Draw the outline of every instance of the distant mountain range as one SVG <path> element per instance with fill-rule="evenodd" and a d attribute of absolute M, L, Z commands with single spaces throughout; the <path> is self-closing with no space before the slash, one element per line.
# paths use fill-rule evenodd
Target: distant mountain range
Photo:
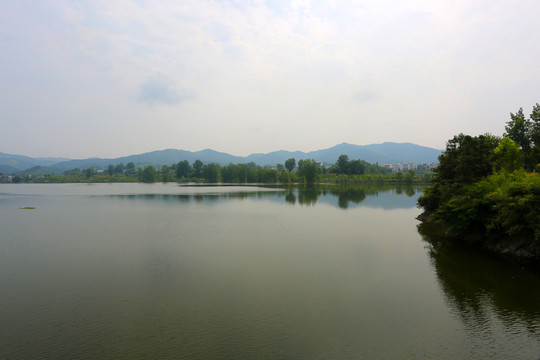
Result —
<path fill-rule="evenodd" d="M 43 158 L 33 158 L 28 156 L 7 154 L 0 152 L 0 173 L 8 174 L 13 173 L 20 172 L 36 166 L 43 167 L 50 167 L 60 162 L 68 161 L 71 159 L 63 158 L 55 158 L 51 157 Z"/>
<path fill-rule="evenodd" d="M 389 163 L 435 163 L 442 151 L 410 143 L 400 143 L 386 142 L 381 144 L 359 145 L 344 143 L 325 149 L 308 152 L 297 151 L 293 152 L 283 150 L 266 153 L 256 153 L 245 157 L 237 156 L 209 149 L 195 152 L 173 149 L 169 149 L 110 159 L 94 158 L 76 160 L 63 158 L 35 158 L 19 155 L 0 153 L 0 172 L 5 174 L 26 172 L 43 173 L 59 173 L 76 168 L 84 169 L 92 166 L 96 168 L 104 168 L 111 164 L 127 163 L 132 162 L 137 166 L 155 165 L 156 166 L 173 164 L 186 159 L 191 163 L 198 159 L 205 163 L 215 162 L 224 165 L 231 163 L 246 163 L 253 162 L 261 166 L 277 164 L 283 164 L 288 158 L 303 159 L 314 159 L 329 165 L 335 163 L 338 157 L 343 154 L 348 155 L 349 159 L 358 159 L 380 164 Z"/>

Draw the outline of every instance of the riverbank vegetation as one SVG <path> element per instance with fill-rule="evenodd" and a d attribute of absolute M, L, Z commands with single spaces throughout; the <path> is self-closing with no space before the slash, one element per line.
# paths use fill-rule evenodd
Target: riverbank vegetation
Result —
<path fill-rule="evenodd" d="M 156 169 L 152 164 L 137 168 L 134 163 L 126 164 L 110 165 L 105 169 L 97 170 L 93 168 L 69 170 L 62 175 L 57 175 L 34 177 L 27 175 L 14 176 L 12 182 L 59 183 L 69 183 L 132 182 L 167 182 L 230 183 L 256 183 L 279 184 L 314 183 L 396 183 L 401 184 L 426 183 L 432 175 L 428 168 L 417 172 L 411 169 L 404 171 L 393 172 L 389 169 L 360 160 L 349 160 L 348 155 L 341 155 L 333 165 L 327 166 L 312 159 L 302 159 L 297 162 L 294 158 L 287 159 L 284 164 L 278 164 L 273 167 L 262 167 L 254 163 L 221 165 L 214 163 L 205 164 L 198 159 L 191 165 L 186 159 L 170 166 L 164 165 Z"/>
<path fill-rule="evenodd" d="M 529 119 L 525 119 L 522 108 L 515 114 L 511 114 L 511 119 L 507 124 L 505 133 L 502 138 L 487 134 L 474 137 L 462 134 L 456 136 L 447 142 L 446 150 L 439 158 L 439 166 L 433 170 L 434 175 L 430 186 L 426 188 L 418 203 L 425 212 L 422 217 L 445 226 L 450 237 L 454 239 L 466 239 L 480 243 L 498 252 L 540 259 L 540 177 L 538 173 L 540 169 L 540 105 L 536 104 Z"/>

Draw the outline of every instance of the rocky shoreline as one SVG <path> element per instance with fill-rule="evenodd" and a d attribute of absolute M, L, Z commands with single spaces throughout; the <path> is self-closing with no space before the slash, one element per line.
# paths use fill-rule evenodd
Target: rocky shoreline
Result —
<path fill-rule="evenodd" d="M 437 235 L 437 242 L 447 241 L 477 246 L 495 254 L 518 261 L 534 262 L 540 265 L 540 243 L 532 241 L 526 238 L 510 237 L 499 234 L 472 233 L 462 234 L 451 234 L 445 226 L 433 220 L 428 212 L 422 212 L 416 219 L 422 222 L 438 228 Z"/>

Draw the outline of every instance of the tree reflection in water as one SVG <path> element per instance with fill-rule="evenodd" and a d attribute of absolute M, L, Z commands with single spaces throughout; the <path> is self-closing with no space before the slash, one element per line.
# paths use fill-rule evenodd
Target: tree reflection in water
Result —
<path fill-rule="evenodd" d="M 290 204 L 293 205 L 296 203 L 296 197 L 293 191 L 288 191 L 285 197 L 285 201 Z"/>
<path fill-rule="evenodd" d="M 537 266 L 518 264 L 486 253 L 479 249 L 461 244 L 457 244 L 448 242 L 443 229 L 436 225 L 428 223 L 420 223 L 417 228 L 424 241 L 428 242 L 428 252 L 441 289 L 449 305 L 453 311 L 462 321 L 469 336 L 486 339 L 491 337 L 494 342 L 497 334 L 489 333 L 490 329 L 502 327 L 503 333 L 510 338 L 516 334 L 525 330 L 531 338 L 531 344 L 539 346 L 538 340 L 540 336 L 540 270 Z"/>
<path fill-rule="evenodd" d="M 305 185 L 298 188 L 298 202 L 300 205 L 309 206 L 314 206 L 316 203 L 320 192 L 316 185 L 311 184 L 309 185 Z"/>
<path fill-rule="evenodd" d="M 369 206 L 378 206 L 386 209 L 414 207 L 415 200 L 402 203 L 396 202 L 393 196 L 390 202 L 385 202 L 382 195 L 398 194 L 411 199 L 418 193 L 418 189 L 411 186 L 405 187 L 392 185 L 370 184 L 344 184 L 338 185 L 304 184 L 286 186 L 279 185 L 273 186 L 266 185 L 262 186 L 243 186 L 243 191 L 220 192 L 185 194 L 148 194 L 126 195 L 110 195 L 111 197 L 132 199 L 157 200 L 172 202 L 176 201 L 180 202 L 213 203 L 231 200 L 246 200 L 252 198 L 282 201 L 292 205 L 315 206 L 320 198 L 324 198 L 326 202 L 343 209 L 348 209 L 352 204 L 359 205 L 369 197 L 373 198 Z M 213 186 L 208 188 L 217 188 L 220 186 Z"/>

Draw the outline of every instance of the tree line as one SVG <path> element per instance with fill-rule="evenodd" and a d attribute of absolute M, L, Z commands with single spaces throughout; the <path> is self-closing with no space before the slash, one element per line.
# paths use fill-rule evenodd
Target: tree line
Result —
<path fill-rule="evenodd" d="M 191 165 L 186 159 L 168 167 L 164 166 L 161 170 L 157 170 L 150 166 L 145 167 L 138 179 L 142 182 L 164 181 L 221 183 L 280 183 L 287 184 L 291 183 L 338 182 L 398 182 L 411 183 L 417 181 L 425 181 L 429 180 L 429 175 L 419 176 L 412 170 L 402 173 L 392 174 L 391 170 L 360 160 L 349 160 L 348 155 L 341 155 L 333 166 L 327 167 L 313 159 L 302 159 L 297 162 L 294 158 L 287 159 L 283 164 L 279 164 L 274 168 L 263 167 L 252 162 L 244 164 L 231 164 L 223 166 L 216 163 L 205 164 L 198 159 Z"/>
<path fill-rule="evenodd" d="M 126 164 L 109 165 L 103 170 L 97 170 L 93 167 L 66 171 L 63 176 L 49 176 L 42 178 L 19 178 L 17 182 L 143 182 L 147 183 L 158 182 L 254 183 L 280 183 L 284 184 L 297 183 L 339 183 L 362 182 L 392 182 L 401 183 L 426 182 L 429 178 L 430 174 L 417 174 L 412 170 L 392 174 L 391 170 L 357 159 L 350 160 L 347 155 L 340 155 L 334 165 L 326 166 L 311 159 L 302 159 L 297 161 L 293 158 L 289 158 L 282 164 L 278 164 L 272 168 L 259 166 L 253 162 L 242 164 L 230 164 L 223 166 L 216 163 L 204 163 L 198 159 L 191 164 L 186 159 L 170 165 L 164 165 L 157 168 L 151 165 L 137 167 L 133 162 Z"/>

